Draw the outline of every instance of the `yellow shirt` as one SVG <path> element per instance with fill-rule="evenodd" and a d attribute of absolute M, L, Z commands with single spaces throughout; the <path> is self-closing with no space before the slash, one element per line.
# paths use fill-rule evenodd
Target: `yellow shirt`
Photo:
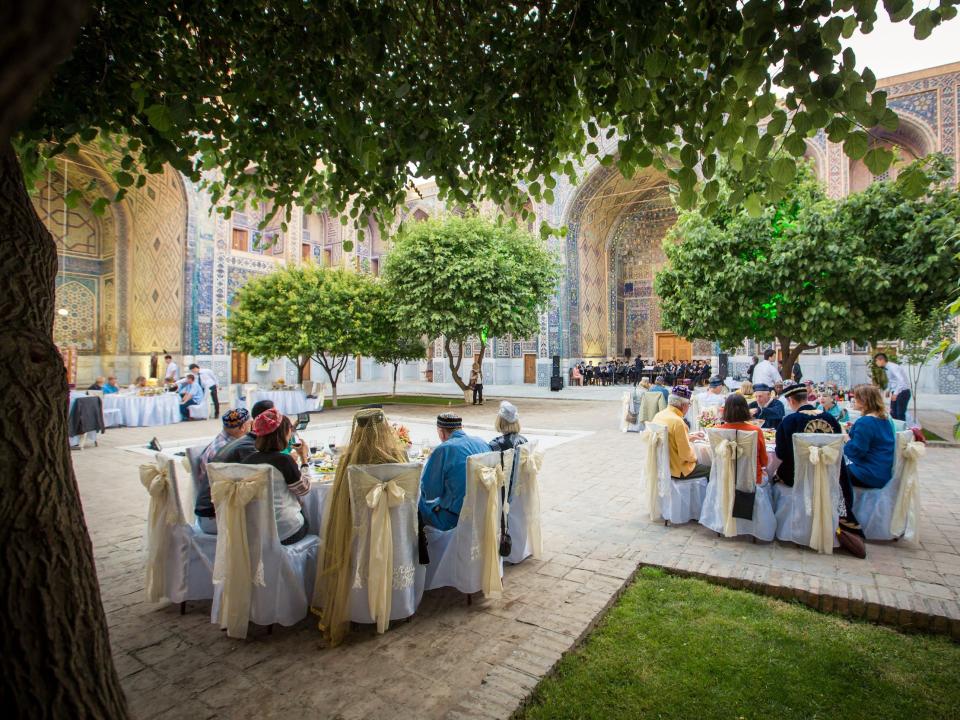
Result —
<path fill-rule="evenodd" d="M 688 436 L 689 430 L 683 419 L 683 415 L 677 407 L 669 406 L 654 416 L 652 422 L 666 426 L 668 435 L 670 466 L 670 476 L 677 478 L 690 473 L 696 465 L 696 456 Z"/>

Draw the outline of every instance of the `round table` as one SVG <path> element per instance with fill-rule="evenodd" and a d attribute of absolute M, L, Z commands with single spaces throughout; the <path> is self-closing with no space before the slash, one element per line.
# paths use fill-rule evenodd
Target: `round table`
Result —
<path fill-rule="evenodd" d="M 247 409 L 251 408 L 256 402 L 263 400 L 269 400 L 273 402 L 275 408 L 285 415 L 295 415 L 318 409 L 318 399 L 308 398 L 303 390 L 298 390 L 254 391 L 248 392 L 244 404 Z"/>
<path fill-rule="evenodd" d="M 129 427 L 154 426 L 178 423 L 182 420 L 179 408 L 179 396 L 175 393 L 167 393 L 145 396 L 114 393 L 102 396 L 104 409 L 119 409 L 122 419 L 122 424 Z"/>

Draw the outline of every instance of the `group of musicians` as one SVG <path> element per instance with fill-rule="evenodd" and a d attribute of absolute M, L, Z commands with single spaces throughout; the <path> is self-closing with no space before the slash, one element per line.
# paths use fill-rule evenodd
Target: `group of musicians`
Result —
<path fill-rule="evenodd" d="M 648 364 L 639 356 L 630 361 L 618 358 L 595 364 L 591 361 L 579 361 L 572 370 L 572 382 L 586 385 L 609 385 L 626 384 L 637 385 L 642 378 L 646 377 L 653 381 L 656 377 L 663 376 L 668 387 L 681 383 L 685 380 L 690 380 L 692 385 L 705 385 L 711 374 L 711 364 L 705 360 L 678 361 L 674 360 L 664 361 L 658 360 Z"/>

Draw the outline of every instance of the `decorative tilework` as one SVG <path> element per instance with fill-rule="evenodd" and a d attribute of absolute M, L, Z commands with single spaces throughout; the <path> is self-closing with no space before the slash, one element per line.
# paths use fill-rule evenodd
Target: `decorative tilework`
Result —
<path fill-rule="evenodd" d="M 834 382 L 842 387 L 846 387 L 849 383 L 849 364 L 845 361 L 833 361 L 829 360 L 825 362 L 825 374 L 827 382 Z"/>
<path fill-rule="evenodd" d="M 541 387 L 545 387 L 549 386 L 550 380 L 551 368 L 550 364 L 542 363 L 537 364 L 537 385 Z"/>
<path fill-rule="evenodd" d="M 960 394 L 960 369 L 955 366 L 947 366 L 941 365 L 938 370 L 939 391 L 944 394 Z"/>

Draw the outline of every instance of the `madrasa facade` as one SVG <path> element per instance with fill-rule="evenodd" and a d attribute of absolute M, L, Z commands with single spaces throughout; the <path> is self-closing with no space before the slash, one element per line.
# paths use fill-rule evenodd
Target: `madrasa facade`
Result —
<path fill-rule="evenodd" d="M 352 224 L 342 225 L 339 217 L 293 208 L 285 231 L 280 226 L 280 215 L 261 230 L 265 209 L 233 213 L 229 219 L 215 211 L 207 193 L 169 167 L 98 216 L 90 209 L 97 196 L 116 191 L 98 148 L 86 145 L 74 158 L 59 158 L 34 196 L 34 206 L 58 245 L 56 342 L 72 359 L 70 380 L 83 387 L 99 375 L 116 375 L 121 384 L 150 373 L 152 356 L 170 353 L 183 369 L 193 361 L 212 369 L 222 384 L 297 380 L 295 369 L 287 360 L 250 357 L 233 349 L 224 337 L 235 292 L 250 279 L 283 265 L 310 262 L 379 275 L 389 244 L 375 225 L 368 227 L 361 242 Z M 599 159 L 617 151 L 614 137 L 580 168 L 576 184 L 558 175 L 552 202 L 533 206 L 537 219 L 568 228 L 566 236 L 549 239 L 563 266 L 560 286 L 539 318 L 540 332 L 533 338 L 500 337 L 488 342 L 484 363 L 485 384 L 548 384 L 554 355 L 565 370 L 581 359 L 597 361 L 629 354 L 649 360 L 709 359 L 716 369 L 719 349 L 712 341 L 680 338 L 663 327 L 653 277 L 665 261 L 661 240 L 676 220 L 665 177 L 651 170 L 628 179 Z M 874 130 L 876 144 L 895 147 L 908 160 L 939 150 L 960 163 L 957 140 L 960 97 L 960 62 L 877 81 L 901 119 L 897 131 Z M 807 153 L 831 196 L 840 197 L 897 174 L 896 167 L 875 178 L 861 161 L 852 161 L 821 133 L 809 139 Z M 850 343 L 806 352 L 799 358 L 805 377 L 848 385 L 867 380 L 868 347 Z M 452 382 L 439 337 L 429 343 L 427 360 L 403 366 L 400 379 Z M 400 211 L 402 222 L 416 222 L 446 211 L 433 183 L 421 183 Z M 341 385 L 387 380 L 393 371 L 364 357 L 353 357 L 340 379 Z M 931 366 L 921 381 L 921 391 L 960 393 L 960 370 Z M 764 346 L 748 339 L 729 359 L 729 374 L 740 373 Z M 315 381 L 326 380 L 315 361 L 308 374 Z M 463 350 L 469 358 L 480 346 L 473 338 Z M 73 189 L 81 200 L 68 206 L 63 199 Z"/>

